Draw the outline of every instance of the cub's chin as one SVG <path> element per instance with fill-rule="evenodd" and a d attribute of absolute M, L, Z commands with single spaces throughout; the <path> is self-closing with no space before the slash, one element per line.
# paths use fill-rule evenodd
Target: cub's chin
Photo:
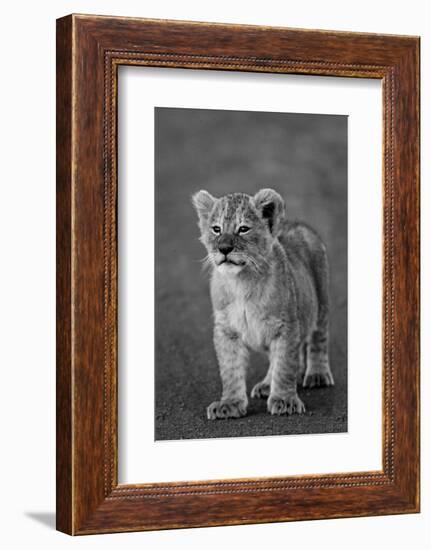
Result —
<path fill-rule="evenodd" d="M 216 266 L 216 268 L 219 273 L 223 275 L 230 276 L 234 276 L 238 274 L 244 267 L 244 265 L 235 264 L 235 263 L 227 261 L 226 261 Z"/>

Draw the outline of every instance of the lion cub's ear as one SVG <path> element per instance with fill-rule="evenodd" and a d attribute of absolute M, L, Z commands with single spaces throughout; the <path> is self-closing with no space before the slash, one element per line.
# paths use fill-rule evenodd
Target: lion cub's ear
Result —
<path fill-rule="evenodd" d="M 253 199 L 256 208 L 260 213 L 263 219 L 267 221 L 269 229 L 274 236 L 277 236 L 285 216 L 285 204 L 283 198 L 275 191 L 271 189 L 262 189 L 256 193 Z"/>
<path fill-rule="evenodd" d="M 192 201 L 197 212 L 202 230 L 202 224 L 207 221 L 209 215 L 216 200 L 211 194 L 204 190 L 200 190 L 192 196 Z"/>

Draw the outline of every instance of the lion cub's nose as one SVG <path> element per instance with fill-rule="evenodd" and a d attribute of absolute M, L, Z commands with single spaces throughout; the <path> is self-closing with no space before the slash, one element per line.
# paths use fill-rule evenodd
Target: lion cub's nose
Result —
<path fill-rule="evenodd" d="M 219 251 L 225 255 L 227 255 L 232 251 L 234 247 L 233 244 L 233 240 L 232 236 L 228 234 L 225 234 L 220 237 L 220 239 L 218 243 L 218 247 Z"/>
<path fill-rule="evenodd" d="M 225 255 L 227 255 L 233 250 L 233 246 L 229 245 L 224 245 L 220 246 L 219 244 L 219 251 Z"/>

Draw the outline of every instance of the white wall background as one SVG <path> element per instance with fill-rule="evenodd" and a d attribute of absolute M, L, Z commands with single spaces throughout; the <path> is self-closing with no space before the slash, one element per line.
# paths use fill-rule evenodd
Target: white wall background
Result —
<path fill-rule="evenodd" d="M 431 358 L 430 338 L 423 338 L 422 367 L 423 404 L 422 411 L 422 515 L 309 522 L 71 538 L 54 531 L 55 405 L 55 26 L 55 19 L 70 12 L 197 20 L 328 29 L 422 35 L 422 242 L 422 319 L 423 335 L 431 330 L 430 307 L 431 303 L 431 212 L 430 167 L 426 152 L 431 150 L 430 96 L 431 36 L 427 1 L 411 0 L 407 4 L 398 0 L 347 2 L 343 0 L 303 0 L 299 2 L 258 2 L 222 0 L 207 3 L 197 0 L 149 0 L 142 2 L 135 0 L 60 0 L 38 3 L 16 0 L 3 4 L 1 33 L 2 69 L 0 96 L 1 162 L 0 237 L 0 329 L 2 382 L 0 393 L 1 445 L 0 465 L 1 469 L 0 509 L 2 546 L 6 548 L 30 547 L 59 549 L 72 546 L 82 548 L 177 548 L 232 548 L 240 543 L 250 548 L 261 548 L 269 544 L 284 547 L 351 549 L 382 545 L 396 550 L 413 545 L 419 549 L 425 548 L 431 519 L 430 430 L 431 400 L 427 394 L 431 385 L 431 374 L 427 367 Z"/>

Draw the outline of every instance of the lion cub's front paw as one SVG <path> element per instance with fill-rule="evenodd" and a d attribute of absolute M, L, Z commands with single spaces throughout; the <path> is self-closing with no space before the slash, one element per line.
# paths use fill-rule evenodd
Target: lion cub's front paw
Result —
<path fill-rule="evenodd" d="M 254 398 L 266 398 L 269 396 L 270 392 L 270 385 L 267 383 L 263 381 L 256 383 L 251 392 L 251 397 Z"/>
<path fill-rule="evenodd" d="M 227 400 L 223 401 L 216 401 L 210 404 L 207 408 L 207 416 L 209 420 L 222 419 L 235 418 L 239 418 L 245 416 L 247 411 L 247 405 L 244 401 L 236 400 Z"/>
<path fill-rule="evenodd" d="M 305 407 L 303 403 L 296 393 L 292 395 L 285 398 L 283 398 L 276 396 L 270 396 L 267 403 L 267 407 L 269 412 L 273 415 L 282 415 L 286 414 L 288 415 L 297 414 L 301 414 L 305 412 Z"/>

